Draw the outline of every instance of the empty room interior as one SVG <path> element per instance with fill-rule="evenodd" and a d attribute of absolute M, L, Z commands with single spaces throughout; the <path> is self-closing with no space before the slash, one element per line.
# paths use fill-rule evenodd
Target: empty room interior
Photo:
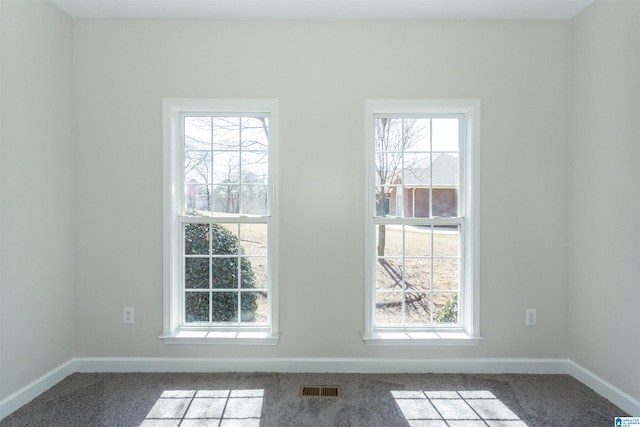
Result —
<path fill-rule="evenodd" d="M 640 0 L 372 1 L 364 0 L 206 1 L 0 0 L 1 50 L 0 189 L 0 421 L 73 375 L 108 373 L 220 373 L 323 374 L 314 381 L 338 382 L 337 374 L 550 374 L 578 381 L 631 416 L 640 416 L 640 166 Z M 423 150 L 407 142 L 410 134 L 428 141 Z M 400 158 L 394 170 L 382 179 L 382 168 Z M 234 253 L 215 248 L 224 238 Z M 397 136 L 397 148 L 379 148 Z M 342 383 L 343 400 L 352 391 Z"/>

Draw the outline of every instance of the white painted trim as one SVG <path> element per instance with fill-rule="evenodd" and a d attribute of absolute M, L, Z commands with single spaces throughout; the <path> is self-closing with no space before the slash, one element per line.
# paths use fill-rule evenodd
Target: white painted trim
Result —
<path fill-rule="evenodd" d="M 255 335 L 250 339 L 240 337 L 237 333 L 254 331 L 252 326 L 230 326 L 226 328 L 212 328 L 207 331 L 222 330 L 229 333 L 236 333 L 238 344 L 263 345 L 276 345 L 279 327 L 279 300 L 278 285 L 279 281 L 278 210 L 277 190 L 278 180 L 278 151 L 279 101 L 275 99 L 226 99 L 204 98 L 163 98 L 163 260 L 163 334 L 159 337 L 167 344 L 230 344 L 233 338 L 195 338 L 182 338 L 180 334 L 196 334 L 201 328 L 182 325 L 182 292 L 179 285 L 181 274 L 179 265 L 181 261 L 180 248 L 181 228 L 179 222 L 180 208 L 183 198 L 182 175 L 184 171 L 183 150 L 180 144 L 183 131 L 180 119 L 181 113 L 204 113 L 208 114 L 229 113 L 235 114 L 250 113 L 268 113 L 270 118 L 269 155 L 269 213 L 262 222 L 269 225 L 268 236 L 269 245 L 268 254 L 268 294 L 269 315 L 266 338 L 262 340 Z M 251 222 L 255 220 L 244 218 L 238 218 L 238 222 Z"/>
<path fill-rule="evenodd" d="M 631 396 L 575 362 L 568 360 L 568 373 L 577 380 L 591 388 L 597 393 L 610 401 L 628 413 L 633 416 L 640 416 L 640 401 Z"/>
<path fill-rule="evenodd" d="M 366 169 L 365 198 L 365 217 L 363 222 L 365 227 L 365 325 L 364 340 L 367 345 L 478 345 L 481 340 L 480 314 L 480 173 L 481 103 L 480 99 L 366 99 L 365 104 L 365 157 Z M 452 114 L 464 116 L 464 127 L 461 135 L 460 160 L 460 208 L 463 216 L 464 238 L 461 249 L 464 265 L 461 278 L 461 299 L 462 329 L 467 336 L 473 338 L 464 344 L 457 340 L 391 340 L 387 343 L 383 343 L 382 333 L 385 328 L 375 328 L 375 264 L 375 223 L 380 220 L 375 218 L 375 173 L 375 149 L 372 143 L 375 134 L 374 123 L 377 114 L 407 116 L 427 114 Z M 447 334 L 451 329 L 431 326 L 421 331 Z M 404 218 L 396 220 L 402 225 L 412 222 Z M 395 220 L 384 217 L 384 223 L 395 222 Z M 421 219 L 421 223 L 429 222 L 429 219 Z"/>
<path fill-rule="evenodd" d="M 508 358 L 484 359 L 379 359 L 345 358 L 215 358 L 208 359 L 188 358 L 77 358 L 76 363 L 76 372 L 268 372 L 291 373 L 454 373 L 481 374 L 514 373 L 533 374 L 567 374 L 567 359 L 530 359 Z"/>
<path fill-rule="evenodd" d="M 23 387 L 0 401 L 0 421 L 4 418 L 35 398 L 39 395 L 58 383 L 68 376 L 76 372 L 75 367 L 75 360 L 72 359 L 52 370 Z"/>
<path fill-rule="evenodd" d="M 473 337 L 463 332 L 446 332 L 442 331 L 424 332 L 412 332 L 408 331 L 396 332 L 382 332 L 379 331 L 367 336 L 362 337 L 367 346 L 427 346 L 431 345 L 442 346 L 478 346 L 483 339 L 482 337 Z"/>
<path fill-rule="evenodd" d="M 248 331 L 214 331 L 204 330 L 202 331 L 183 331 L 165 336 L 158 337 L 163 340 L 165 344 L 213 344 L 236 345 L 267 345 L 274 346 L 278 344 L 278 337 L 273 335 L 268 331 L 258 331 L 254 332 Z"/>

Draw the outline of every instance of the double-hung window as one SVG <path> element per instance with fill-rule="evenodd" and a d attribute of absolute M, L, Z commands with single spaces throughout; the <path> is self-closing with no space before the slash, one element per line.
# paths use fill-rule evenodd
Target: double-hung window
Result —
<path fill-rule="evenodd" d="M 275 254 L 277 250 L 276 189 L 277 100 L 248 100 L 164 99 L 165 255 L 165 322 L 163 339 L 168 343 L 216 343 L 277 344 L 277 267 Z"/>
<path fill-rule="evenodd" d="M 479 342 L 478 283 L 478 218 L 479 100 L 422 100 L 367 101 L 367 170 L 368 176 L 366 198 L 366 329 L 364 338 L 367 345 L 426 345 L 430 344 L 475 345 Z"/>

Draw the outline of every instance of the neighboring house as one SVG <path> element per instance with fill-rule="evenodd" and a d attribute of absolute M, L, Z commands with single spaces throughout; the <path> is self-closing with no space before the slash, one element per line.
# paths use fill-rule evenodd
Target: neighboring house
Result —
<path fill-rule="evenodd" d="M 435 155 L 430 167 L 404 170 L 404 181 L 401 176 L 397 176 L 393 183 L 398 187 L 392 187 L 388 193 L 389 215 L 396 216 L 400 215 L 398 207 L 401 203 L 404 209 L 403 217 L 429 217 L 430 187 L 432 196 L 432 216 L 447 217 L 454 217 L 458 215 L 458 183 L 459 158 L 442 152 Z M 401 188 L 405 191 L 400 192 Z"/>

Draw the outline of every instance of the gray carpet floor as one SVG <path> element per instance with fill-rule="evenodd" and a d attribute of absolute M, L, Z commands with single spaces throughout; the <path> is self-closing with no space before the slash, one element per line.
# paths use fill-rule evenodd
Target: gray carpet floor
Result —
<path fill-rule="evenodd" d="M 542 426 L 613 426 L 614 417 L 626 415 L 623 411 L 569 375 L 523 375 L 511 374 L 491 375 L 441 374 L 307 374 L 250 373 L 201 374 L 195 373 L 134 373 L 120 374 L 73 374 L 0 422 L 1 427 L 24 426 L 104 426 L 183 427 L 206 426 L 228 427 L 289 426 L 445 427 L 499 426 L 503 427 Z M 299 397 L 299 385 L 341 385 L 342 397 Z"/>

